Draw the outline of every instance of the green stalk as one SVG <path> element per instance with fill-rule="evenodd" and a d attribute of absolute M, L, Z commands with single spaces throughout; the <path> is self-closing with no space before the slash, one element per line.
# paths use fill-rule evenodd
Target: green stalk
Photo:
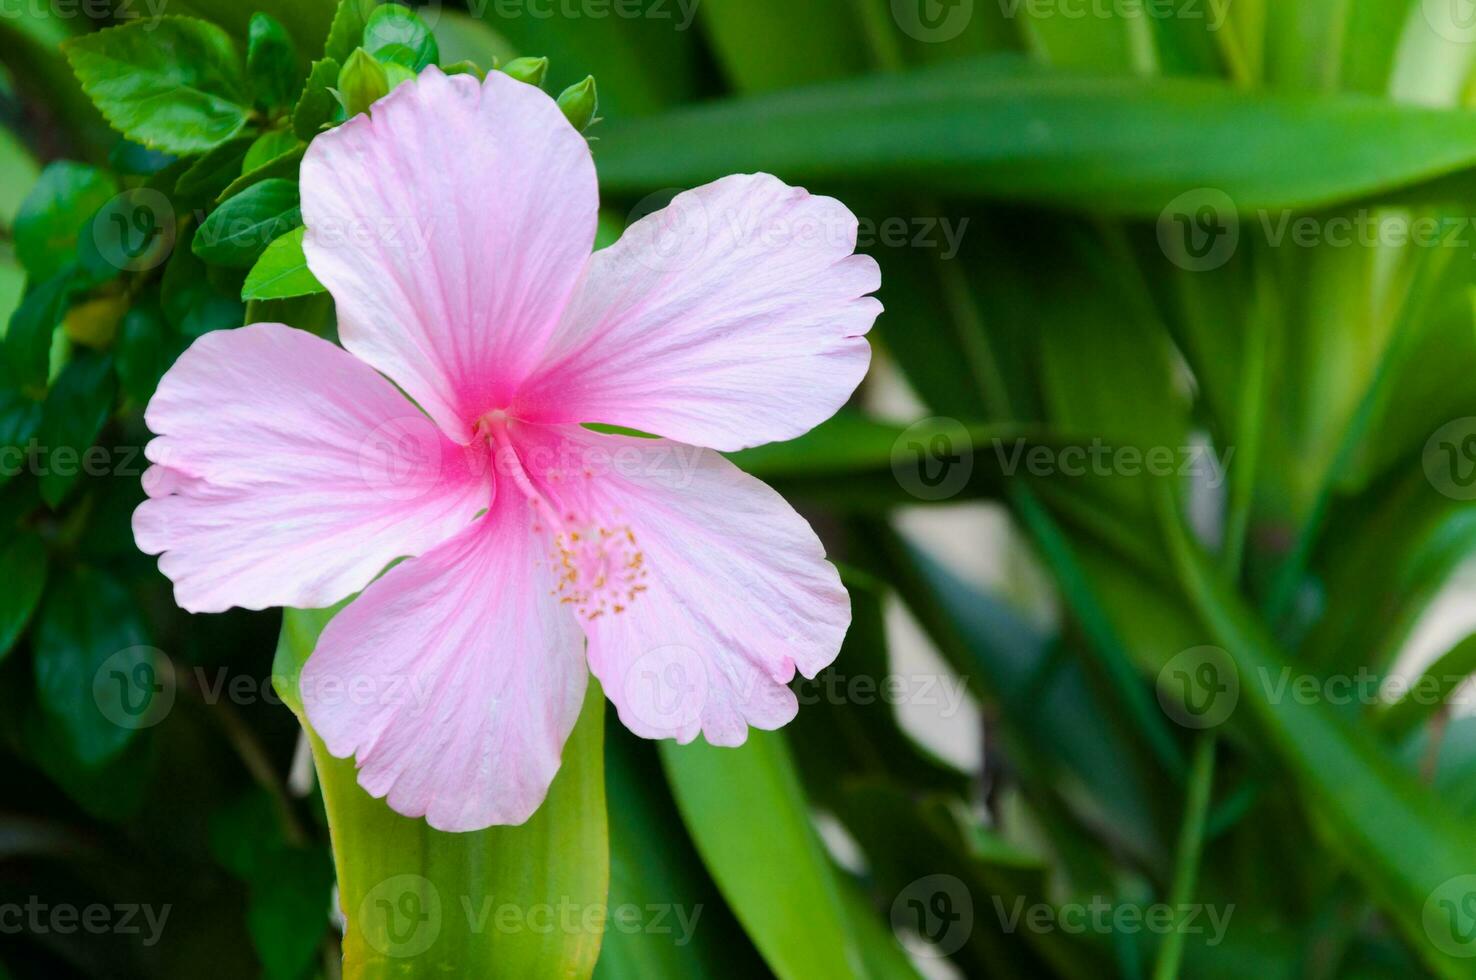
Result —
<path fill-rule="evenodd" d="M 1204 732 L 1197 739 L 1191 764 L 1186 798 L 1184 818 L 1178 841 L 1178 852 L 1169 898 L 1170 905 L 1176 912 L 1189 901 L 1194 892 L 1205 838 L 1206 819 L 1214 774 L 1216 738 L 1212 732 Z M 1174 930 L 1166 935 L 1160 949 L 1153 976 L 1154 980 L 1172 980 L 1178 975 L 1183 949 L 1182 921 L 1176 921 Z"/>

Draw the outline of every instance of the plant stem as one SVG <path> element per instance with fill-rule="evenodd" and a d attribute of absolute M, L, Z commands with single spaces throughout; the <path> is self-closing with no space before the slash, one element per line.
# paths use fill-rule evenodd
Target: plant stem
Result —
<path fill-rule="evenodd" d="M 1215 735 L 1205 731 L 1197 740 L 1192 760 L 1186 796 L 1185 812 L 1178 843 L 1178 851 L 1169 900 L 1170 906 L 1178 915 L 1178 910 L 1188 903 L 1194 892 L 1201 857 L 1208 806 L 1213 782 L 1215 757 Z M 1165 936 L 1153 974 L 1153 980 L 1173 980 L 1178 974 L 1183 948 L 1182 922 L 1176 919 L 1175 928 Z"/>

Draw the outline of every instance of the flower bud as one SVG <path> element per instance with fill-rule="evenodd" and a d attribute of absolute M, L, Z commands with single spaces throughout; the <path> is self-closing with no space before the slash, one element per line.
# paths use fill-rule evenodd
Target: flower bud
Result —
<path fill-rule="evenodd" d="M 383 65 L 361 48 L 357 48 L 350 56 L 340 71 L 338 78 L 337 93 L 347 115 L 351 117 L 367 110 L 371 104 L 388 93 L 390 89 L 389 78 Z"/>
<path fill-rule="evenodd" d="M 485 74 L 476 63 L 470 60 L 464 59 L 453 63 L 441 66 L 443 71 L 446 75 L 469 74 L 480 80 L 484 78 Z"/>
<path fill-rule="evenodd" d="M 558 106 L 576 130 L 583 132 L 595 119 L 598 103 L 596 84 L 594 77 L 589 75 L 585 80 L 566 89 L 558 98 Z"/>
<path fill-rule="evenodd" d="M 542 87 L 549 67 L 549 60 L 545 57 L 534 58 L 526 57 L 520 57 L 509 62 L 500 69 L 504 72 L 515 79 L 537 87 Z"/>

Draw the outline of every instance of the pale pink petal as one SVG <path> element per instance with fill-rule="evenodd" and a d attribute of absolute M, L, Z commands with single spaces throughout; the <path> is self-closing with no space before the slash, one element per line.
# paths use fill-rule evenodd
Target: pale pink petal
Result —
<path fill-rule="evenodd" d="M 177 604 L 194 612 L 278 606 L 324 607 L 360 590 L 394 558 L 420 553 L 464 529 L 491 497 L 485 446 L 463 447 L 452 442 L 389 382 L 347 352 L 309 333 L 275 323 L 203 335 L 185 352 L 163 378 L 144 418 L 156 436 L 145 449 L 152 462 L 143 483 L 150 497 L 134 512 L 133 527 L 139 549 L 160 556 L 160 569 L 174 582 Z"/>
<path fill-rule="evenodd" d="M 592 248 L 599 200 L 594 168 L 588 145 L 545 92 L 492 71 L 482 83 L 466 73 L 448 77 L 431 67 L 362 114 L 314 140 L 301 166 L 302 215 L 307 229 L 304 246 L 309 267 L 335 297 L 343 346 L 393 379 L 459 442 L 468 442 L 478 416 L 506 405 L 544 347 Z"/>
<path fill-rule="evenodd" d="M 749 726 L 773 730 L 792 719 L 798 705 L 787 685 L 797 669 L 810 678 L 834 660 L 850 622 L 850 600 L 813 530 L 777 493 L 712 451 L 661 440 L 598 435 L 575 427 L 518 426 L 513 437 L 532 481 L 557 509 L 566 574 L 559 593 L 586 626 L 590 665 L 628 728 L 642 736 L 690 741 L 700 730 L 713 745 L 738 745 L 746 740 Z"/>
<path fill-rule="evenodd" d="M 140 477 L 142 486 L 148 498 L 159 498 L 186 491 L 204 485 L 202 481 L 163 465 L 155 464 L 149 466 Z"/>
<path fill-rule="evenodd" d="M 835 199 L 814 196 L 762 173 L 729 177 L 678 196 L 668 208 L 636 222 L 614 246 L 595 254 L 562 323 L 543 370 L 520 391 L 515 415 L 540 422 L 611 423 L 725 451 L 797 437 L 834 414 L 848 399 L 868 369 L 871 348 L 864 338 L 882 307 L 867 294 L 879 288 L 879 268 L 872 258 L 854 254 L 858 220 Z"/>
<path fill-rule="evenodd" d="M 335 757 L 357 756 L 360 785 L 403 815 L 426 818 L 432 827 L 446 831 L 469 831 L 492 825 L 522 823 L 539 807 L 559 766 L 562 748 L 577 719 L 587 681 L 582 635 L 573 616 L 552 597 L 554 579 L 544 541 L 530 529 L 530 510 L 513 489 L 500 485 L 492 512 L 443 546 L 393 568 L 329 623 L 300 677 L 307 717 Z"/>

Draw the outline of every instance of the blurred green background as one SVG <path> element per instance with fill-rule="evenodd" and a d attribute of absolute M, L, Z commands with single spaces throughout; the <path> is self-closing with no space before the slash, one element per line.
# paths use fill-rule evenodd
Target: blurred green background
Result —
<path fill-rule="evenodd" d="M 344 809 L 366 864 L 424 848 L 446 860 L 431 945 L 439 956 L 481 949 L 477 976 L 716 977 L 1476 977 L 1476 733 L 1465 682 L 1476 665 L 1476 140 L 1476 5 L 1466 0 L 485 0 L 418 8 L 445 65 L 547 55 L 550 93 L 595 75 L 602 119 L 589 129 L 602 182 L 605 241 L 682 190 L 733 172 L 765 171 L 846 202 L 884 273 L 873 372 L 845 413 L 798 441 L 737 454 L 813 520 L 851 590 L 856 620 L 837 664 L 800 690 L 799 720 L 736 751 L 643 743 L 596 712 L 576 739 L 595 755 L 575 768 L 586 794 L 550 805 L 580 833 L 446 841 Z M 333 335 L 326 295 L 240 299 L 260 250 L 203 261 L 187 244 L 203 220 L 270 180 L 292 195 L 301 145 L 332 112 L 300 119 L 309 65 L 335 49 L 331 0 L 63 2 L 0 2 L 0 517 L 0 977 L 448 976 L 418 959 L 419 926 L 345 940 L 321 784 L 352 777 L 314 770 L 301 729 L 271 679 L 308 653 L 323 618 L 300 613 L 183 614 L 128 528 L 144 463 L 142 408 L 170 361 L 200 333 L 270 319 Z M 292 38 L 277 104 L 261 93 L 246 132 L 167 154 L 121 138 L 84 93 L 60 44 L 113 23 L 153 28 L 154 57 L 178 55 L 168 17 L 210 19 L 230 33 L 243 64 L 253 12 L 269 12 Z M 108 251 L 140 200 L 163 200 L 172 217 L 149 259 L 130 265 Z M 349 913 L 402 907 L 391 876 L 342 904 Z M 609 907 L 604 933 L 582 910 Z M 369 959 L 339 963 L 354 940 Z"/>

